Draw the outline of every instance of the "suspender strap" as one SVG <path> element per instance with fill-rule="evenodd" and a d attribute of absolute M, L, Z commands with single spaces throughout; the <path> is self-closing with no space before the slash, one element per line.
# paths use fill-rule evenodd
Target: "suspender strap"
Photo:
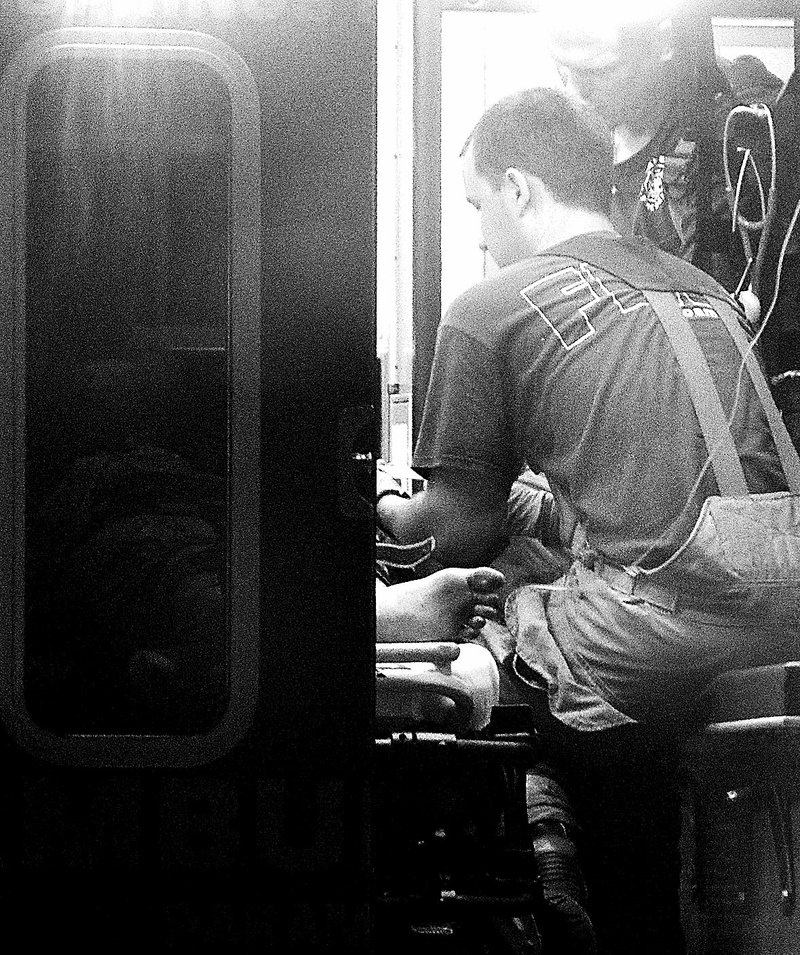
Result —
<path fill-rule="evenodd" d="M 770 389 L 743 329 L 733 314 L 720 310 L 722 319 L 729 333 L 740 351 L 743 361 L 765 413 L 781 463 L 788 487 L 794 493 L 800 493 L 800 459 L 774 400 Z"/>
<path fill-rule="evenodd" d="M 717 485 L 722 496 L 741 497 L 749 494 L 744 474 L 717 390 L 714 384 L 708 364 L 693 330 L 685 317 L 674 293 L 642 290 L 667 334 L 685 378 L 692 403 L 706 443 Z"/>

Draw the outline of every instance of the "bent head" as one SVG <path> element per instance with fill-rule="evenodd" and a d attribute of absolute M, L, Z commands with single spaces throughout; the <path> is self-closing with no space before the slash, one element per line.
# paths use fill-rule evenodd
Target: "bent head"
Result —
<path fill-rule="evenodd" d="M 627 121 L 631 115 L 655 102 L 670 102 L 674 84 L 675 31 L 672 13 L 676 3 L 665 0 L 656 0 L 613 13 L 603 4 L 588 4 L 579 0 L 546 0 L 542 7 L 540 19 L 549 49 L 568 91 L 593 104 L 612 127 Z"/>
<path fill-rule="evenodd" d="M 485 112 L 473 130 L 463 150 L 465 188 L 468 201 L 478 209 L 481 217 L 482 247 L 488 250 L 500 268 L 527 258 L 549 245 L 551 219 L 555 206 L 567 206 L 594 215 L 607 216 L 609 211 L 613 148 L 609 128 L 592 108 L 557 90 L 536 88 L 502 98 Z"/>

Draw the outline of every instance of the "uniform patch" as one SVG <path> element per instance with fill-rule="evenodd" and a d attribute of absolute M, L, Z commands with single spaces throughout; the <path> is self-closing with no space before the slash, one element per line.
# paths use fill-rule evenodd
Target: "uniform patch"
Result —
<path fill-rule="evenodd" d="M 640 193 L 640 202 L 644 203 L 648 210 L 655 211 L 663 204 L 665 197 L 664 180 L 665 160 L 663 156 L 650 159 Z"/>

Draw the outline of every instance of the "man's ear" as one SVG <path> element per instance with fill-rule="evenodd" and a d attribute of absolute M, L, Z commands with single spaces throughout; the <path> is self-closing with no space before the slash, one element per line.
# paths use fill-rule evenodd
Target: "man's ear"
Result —
<path fill-rule="evenodd" d="M 532 194 L 531 185 L 527 176 L 517 168 L 511 167 L 506 170 L 505 175 L 505 185 L 515 208 L 519 215 L 524 214 L 528 209 L 533 198 Z"/>

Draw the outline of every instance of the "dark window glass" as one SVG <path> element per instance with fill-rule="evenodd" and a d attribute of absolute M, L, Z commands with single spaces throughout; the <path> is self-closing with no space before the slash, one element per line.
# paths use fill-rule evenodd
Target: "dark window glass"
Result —
<path fill-rule="evenodd" d="M 218 725 L 229 699 L 228 498 L 229 187 L 231 172 L 231 103 L 223 81 L 200 62 L 105 56 L 57 59 L 34 74 L 27 95 L 25 282 L 25 695 L 30 716 L 43 728 L 61 733 L 204 733 Z"/>

